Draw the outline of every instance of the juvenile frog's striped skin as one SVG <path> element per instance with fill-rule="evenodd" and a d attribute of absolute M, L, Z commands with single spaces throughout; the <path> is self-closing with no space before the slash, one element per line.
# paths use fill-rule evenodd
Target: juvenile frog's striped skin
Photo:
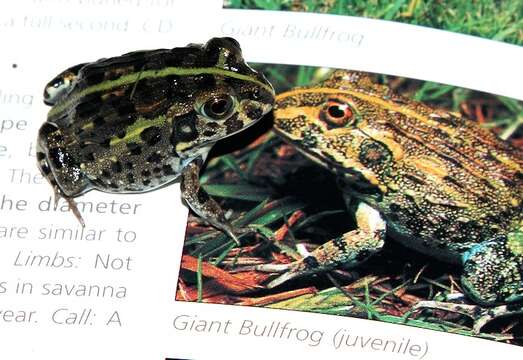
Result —
<path fill-rule="evenodd" d="M 250 68 L 243 60 L 239 44 L 232 38 L 213 38 L 204 45 L 191 45 L 181 48 L 138 51 L 69 68 L 53 79 L 44 90 L 44 101 L 52 107 L 38 134 L 37 151 L 38 166 L 53 187 L 57 196 L 65 198 L 75 212 L 73 198 L 93 189 L 114 193 L 137 193 L 153 190 L 168 184 L 181 177 L 183 194 L 191 207 L 215 226 L 224 228 L 221 210 L 194 181 L 212 145 L 219 140 L 232 135 L 253 124 L 271 110 L 274 99 L 273 89 L 264 76 Z M 232 232 L 228 224 L 225 231 Z"/>
<path fill-rule="evenodd" d="M 339 70 L 323 83 L 308 87 L 295 89 L 277 96 L 274 123 L 276 132 L 310 159 L 329 169 L 338 176 L 347 202 L 357 205 L 356 220 L 359 228 L 322 246 L 303 261 L 293 264 L 288 273 L 273 282 L 272 287 L 296 276 L 347 263 L 355 265 L 382 248 L 386 233 L 406 246 L 448 262 L 463 264 L 462 284 L 465 290 L 476 303 L 490 305 L 521 301 L 523 296 L 523 151 L 457 114 L 446 112 L 392 93 L 387 87 L 373 83 L 368 76 L 360 73 Z"/>

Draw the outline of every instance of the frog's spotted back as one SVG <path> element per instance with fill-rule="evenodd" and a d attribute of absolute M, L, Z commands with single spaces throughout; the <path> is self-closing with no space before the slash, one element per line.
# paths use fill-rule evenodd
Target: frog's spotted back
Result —
<path fill-rule="evenodd" d="M 59 196 L 70 199 L 92 189 L 118 193 L 149 191 L 169 183 L 176 179 L 188 164 L 197 159 L 203 160 L 212 145 L 217 141 L 244 129 L 263 117 L 272 107 L 274 91 L 263 75 L 250 68 L 244 61 L 238 41 L 230 38 L 215 38 L 202 45 L 193 44 L 180 48 L 130 52 L 121 56 L 75 66 L 63 72 L 49 83 L 44 93 L 45 101 L 53 106 L 48 114 L 47 122 L 41 128 L 38 136 L 37 155 L 39 167 Z"/>

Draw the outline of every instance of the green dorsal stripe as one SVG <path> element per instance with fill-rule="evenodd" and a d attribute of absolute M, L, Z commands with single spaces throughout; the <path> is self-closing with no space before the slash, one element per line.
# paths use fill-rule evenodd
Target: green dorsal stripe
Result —
<path fill-rule="evenodd" d="M 126 134 L 123 138 L 115 137 L 110 138 L 110 146 L 114 146 L 121 142 L 127 143 L 133 141 L 142 142 L 139 137 L 141 132 L 145 129 L 150 127 L 157 126 L 163 126 L 167 122 L 171 122 L 172 118 L 168 119 L 164 114 L 153 119 L 148 119 L 141 117 L 138 118 L 136 122 L 129 126 L 125 128 Z"/>
<path fill-rule="evenodd" d="M 49 112 L 48 117 L 53 117 L 63 111 L 80 98 L 93 93 L 107 91 L 125 85 L 132 84 L 139 80 L 150 78 L 160 78 L 172 75 L 196 75 L 207 74 L 220 75 L 225 77 L 229 77 L 252 82 L 266 89 L 267 91 L 272 92 L 272 88 L 266 84 L 252 77 L 228 70 L 213 67 L 209 68 L 191 68 L 169 67 L 157 70 L 147 70 L 125 75 L 117 79 L 104 81 L 98 84 L 88 87 L 69 97 L 64 101 L 54 106 Z"/>

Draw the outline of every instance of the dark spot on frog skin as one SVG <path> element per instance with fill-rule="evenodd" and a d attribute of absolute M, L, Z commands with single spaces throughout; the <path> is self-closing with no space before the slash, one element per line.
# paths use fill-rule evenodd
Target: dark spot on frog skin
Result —
<path fill-rule="evenodd" d="M 41 164 L 41 168 L 42 172 L 44 175 L 44 176 L 50 174 L 51 170 L 46 164 Z"/>
<path fill-rule="evenodd" d="M 124 101 L 126 102 L 119 103 L 116 107 L 119 117 L 124 118 L 126 117 L 126 123 L 130 125 L 134 123 L 136 121 L 136 117 L 137 111 L 133 103 L 129 101 Z"/>
<path fill-rule="evenodd" d="M 235 132 L 239 130 L 243 127 L 243 121 L 239 120 L 238 118 L 238 114 L 235 114 L 229 118 L 225 121 L 226 130 L 227 134 L 230 134 Z"/>
<path fill-rule="evenodd" d="M 103 72 L 95 71 L 91 71 L 88 75 L 85 71 L 84 74 L 83 81 L 87 84 L 85 85 L 89 86 L 100 83 L 104 80 L 104 74 Z"/>
<path fill-rule="evenodd" d="M 153 168 L 153 173 L 158 174 L 162 172 L 162 169 L 158 167 L 154 167 L 156 168 Z"/>
<path fill-rule="evenodd" d="M 76 115 L 77 117 L 86 119 L 91 117 L 95 115 L 99 112 L 101 104 L 101 100 L 99 96 L 94 97 L 92 96 L 87 96 L 83 101 L 76 106 Z"/>
<path fill-rule="evenodd" d="M 454 159 L 454 158 L 443 153 L 439 153 L 438 155 L 445 159 L 445 160 L 449 162 L 455 167 L 462 169 L 463 167 L 462 163 L 458 160 Z"/>
<path fill-rule="evenodd" d="M 105 121 L 103 117 L 99 116 L 98 116 L 94 119 L 93 123 L 95 127 L 100 127 L 104 125 L 105 123 Z"/>
<path fill-rule="evenodd" d="M 135 183 L 135 179 L 133 174 L 131 173 L 127 173 L 126 175 L 127 181 L 130 185 L 131 184 Z"/>
<path fill-rule="evenodd" d="M 199 202 L 202 203 L 204 203 L 210 199 L 208 194 L 201 188 L 200 188 L 197 193 L 197 197 Z"/>
<path fill-rule="evenodd" d="M 125 167 L 128 169 L 132 169 L 134 168 L 134 164 L 133 163 L 128 161 L 127 163 L 126 161 Z"/>
<path fill-rule="evenodd" d="M 449 175 L 445 175 L 443 178 L 443 181 L 449 182 L 458 187 L 462 187 L 463 185 L 454 177 Z"/>
<path fill-rule="evenodd" d="M 143 183 L 144 186 L 148 186 L 151 182 L 152 181 L 148 179 L 144 179 L 142 183 Z"/>
<path fill-rule="evenodd" d="M 47 138 L 51 135 L 50 134 L 58 130 L 58 128 L 54 125 L 50 123 L 44 123 L 40 129 L 39 132 L 39 138 Z"/>
<path fill-rule="evenodd" d="M 116 136 L 120 139 L 123 139 L 126 135 L 126 130 L 123 128 L 121 129 L 116 132 Z"/>
<path fill-rule="evenodd" d="M 143 170 L 141 173 L 142 176 L 146 178 L 151 176 L 151 172 L 148 170 Z"/>
<path fill-rule="evenodd" d="M 158 143 L 161 139 L 161 131 L 158 127 L 152 126 L 151 127 L 145 128 L 140 134 L 140 138 L 146 143 L 150 146 L 153 146 Z"/>
<path fill-rule="evenodd" d="M 502 180 L 507 187 L 516 187 L 516 182 L 513 181 L 507 178 L 503 178 Z"/>
<path fill-rule="evenodd" d="M 156 152 L 150 155 L 146 158 L 146 161 L 150 163 L 160 163 L 163 157 L 158 153 Z"/>
<path fill-rule="evenodd" d="M 251 119 L 257 119 L 261 117 L 263 113 L 262 109 L 256 106 L 249 106 L 245 111 L 246 115 Z"/>
<path fill-rule="evenodd" d="M 497 161 L 496 157 L 493 155 L 491 151 L 487 151 L 487 152 L 483 154 L 483 158 L 486 160 L 491 161 Z"/>
<path fill-rule="evenodd" d="M 193 112 L 176 117 L 173 120 L 174 126 L 174 130 L 172 134 L 171 142 L 174 146 L 179 143 L 192 141 L 196 139 L 198 135 L 196 127 L 197 117 L 196 112 Z"/>
<path fill-rule="evenodd" d="M 347 245 L 343 238 L 344 237 L 338 237 L 334 239 L 333 242 L 336 248 L 340 250 L 342 252 L 346 252 L 347 250 Z"/>
<path fill-rule="evenodd" d="M 389 162 L 392 157 L 390 150 L 383 144 L 379 142 L 372 140 L 367 139 L 363 141 L 360 147 L 359 159 L 362 163 L 367 166 L 380 165 Z"/>
<path fill-rule="evenodd" d="M 122 172 L 123 168 L 121 163 L 120 161 L 116 161 L 111 163 L 111 170 L 114 172 L 118 173 Z"/>
<path fill-rule="evenodd" d="M 108 170 L 104 169 L 105 170 L 102 170 L 101 176 L 105 178 L 111 178 L 111 174 Z"/>
<path fill-rule="evenodd" d="M 131 143 L 127 143 L 126 145 L 131 155 L 140 155 L 142 152 L 142 147 L 138 144 L 134 142 L 129 142 Z"/>
<path fill-rule="evenodd" d="M 162 169 L 165 175 L 174 175 L 175 173 L 175 172 L 171 166 L 169 165 L 164 165 L 163 164 Z"/>
<path fill-rule="evenodd" d="M 394 212 L 387 215 L 387 220 L 395 222 L 399 221 L 399 215 L 396 213 Z"/>
<path fill-rule="evenodd" d="M 93 152 L 90 152 L 85 155 L 85 159 L 89 162 L 91 162 L 95 161 L 95 157 Z"/>
<path fill-rule="evenodd" d="M 425 185 L 426 183 L 425 181 L 418 176 L 414 174 L 407 173 L 406 172 L 404 176 L 407 180 L 408 179 L 414 183 L 415 184 L 421 185 Z"/>
<path fill-rule="evenodd" d="M 102 147 L 108 149 L 110 149 L 110 143 L 111 139 L 109 138 L 106 139 L 99 144 Z"/>
<path fill-rule="evenodd" d="M 302 137 L 302 145 L 307 148 L 312 148 L 312 149 L 316 148 L 318 141 L 316 136 L 314 136 L 314 134 L 309 131 L 303 131 L 301 135 Z"/>

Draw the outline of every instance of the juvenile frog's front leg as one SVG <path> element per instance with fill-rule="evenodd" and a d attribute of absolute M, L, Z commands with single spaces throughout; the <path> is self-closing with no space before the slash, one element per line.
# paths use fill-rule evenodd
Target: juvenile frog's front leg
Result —
<path fill-rule="evenodd" d="M 208 195 L 208 194 L 201 186 L 199 179 L 200 170 L 204 162 L 202 158 L 198 157 L 186 165 L 183 170 L 181 176 L 181 190 L 182 196 L 192 210 L 198 215 L 213 226 L 223 231 L 238 244 L 240 244 L 239 240 L 233 229 L 233 227 L 225 217 L 224 211 L 216 201 Z"/>
<path fill-rule="evenodd" d="M 380 213 L 361 201 L 357 206 L 356 219 L 358 229 L 348 232 L 327 242 L 316 249 L 307 256 L 300 260 L 290 264 L 277 267 L 270 267 L 258 266 L 257 269 L 263 271 L 272 271 L 273 269 L 284 273 L 272 281 L 266 287 L 273 288 L 291 279 L 309 274 L 331 270 L 341 265 L 353 267 L 359 264 L 383 248 L 386 230 L 386 224 Z"/>

